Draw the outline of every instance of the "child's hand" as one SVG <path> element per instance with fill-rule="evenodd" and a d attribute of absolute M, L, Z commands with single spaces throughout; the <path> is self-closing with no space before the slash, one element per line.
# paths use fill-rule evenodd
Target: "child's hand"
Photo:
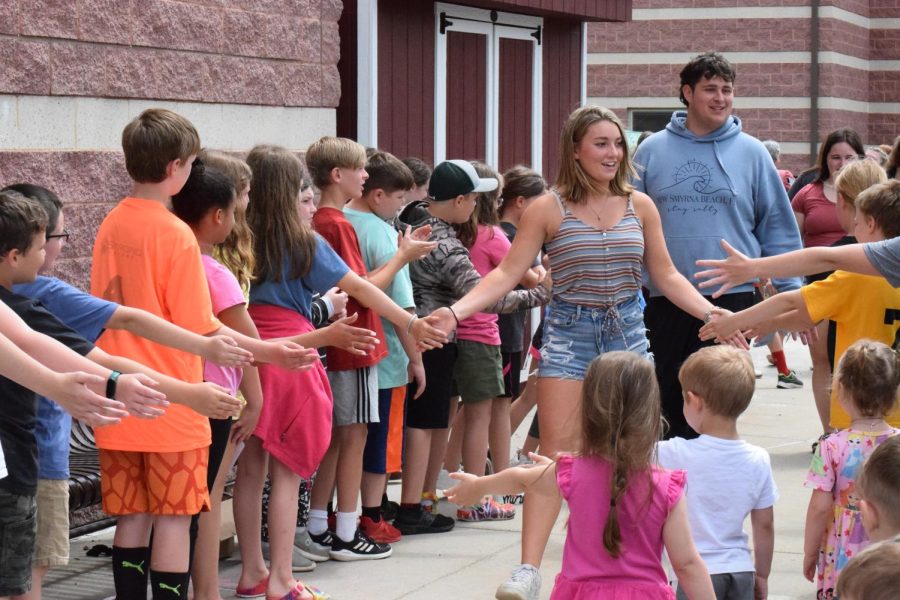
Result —
<path fill-rule="evenodd" d="M 436 247 L 437 243 L 429 241 L 425 238 L 424 240 L 415 238 L 411 231 L 411 227 L 408 226 L 403 234 L 398 234 L 398 252 L 407 263 L 417 260 L 426 256 Z M 416 233 L 425 228 L 421 227 Z"/>
<path fill-rule="evenodd" d="M 54 387 L 58 389 L 50 396 L 74 418 L 92 426 L 100 426 L 116 424 L 128 414 L 121 402 L 100 396 L 87 387 L 88 385 L 101 386 L 106 384 L 102 377 L 81 372 L 55 374 Z"/>
<path fill-rule="evenodd" d="M 116 399 L 122 402 L 130 415 L 143 418 L 154 418 L 165 414 L 164 408 L 170 405 L 164 394 L 154 389 L 159 383 L 144 374 L 137 373 L 120 375 L 116 383 Z"/>
<path fill-rule="evenodd" d="M 410 238 L 419 241 L 428 241 L 432 231 L 432 227 L 429 223 L 425 225 L 421 226 L 412 231 Z"/>
<path fill-rule="evenodd" d="M 287 341 L 273 341 L 271 342 L 265 342 L 272 348 L 272 353 L 270 362 L 275 365 L 287 370 L 297 370 L 304 371 L 310 369 L 319 359 L 316 349 L 309 349 L 295 343 Z"/>
<path fill-rule="evenodd" d="M 341 291 L 339 288 L 335 287 L 329 290 L 325 293 L 324 297 L 330 301 L 333 308 L 333 313 L 331 316 L 332 319 L 337 319 L 346 316 L 346 307 L 348 299 L 348 293 Z"/>
<path fill-rule="evenodd" d="M 803 574 L 808 581 L 813 582 L 815 577 L 818 557 L 818 553 L 812 553 L 814 554 L 805 553 L 803 561 Z"/>
<path fill-rule="evenodd" d="M 457 321 L 452 310 L 448 307 L 442 307 L 433 311 L 426 319 L 429 319 L 433 326 L 444 332 L 451 333 L 457 328 Z"/>
<path fill-rule="evenodd" d="M 252 435 L 258 422 L 261 411 L 261 406 L 256 403 L 251 404 L 247 403 L 244 407 L 240 414 L 240 417 L 232 424 L 231 439 L 236 444 L 245 441 Z"/>
<path fill-rule="evenodd" d="M 375 348 L 380 341 L 375 337 L 376 333 L 370 330 L 351 326 L 358 319 L 358 313 L 339 319 L 326 327 L 329 337 L 329 346 L 339 348 L 356 355 L 364 356 Z"/>
<path fill-rule="evenodd" d="M 412 400 L 419 398 L 424 391 L 426 386 L 426 376 L 423 364 L 421 361 L 420 355 L 419 356 L 418 361 L 410 361 L 407 368 L 408 376 L 410 382 L 416 381 L 416 391 Z"/>
<path fill-rule="evenodd" d="M 762 577 L 758 575 L 755 575 L 754 596 L 754 600 L 768 600 L 768 583 L 767 578 Z"/>
<path fill-rule="evenodd" d="M 698 284 L 700 289 L 706 288 L 721 284 L 719 288 L 713 293 L 713 297 L 717 298 L 735 286 L 755 278 L 752 260 L 735 249 L 723 239 L 719 243 L 728 256 L 725 260 L 700 260 L 696 261 L 697 266 L 704 267 L 711 267 L 707 270 L 694 273 L 694 279 L 709 279 Z"/>
<path fill-rule="evenodd" d="M 449 501 L 461 506 L 473 505 L 478 503 L 482 499 L 484 495 L 478 484 L 479 478 L 478 476 L 460 471 L 448 474 L 451 478 L 459 482 L 449 489 L 443 492 Z"/>
<path fill-rule="evenodd" d="M 228 390 L 216 384 L 208 382 L 201 383 L 191 384 L 192 392 L 185 400 L 184 404 L 203 416 L 216 419 L 226 419 L 239 415 L 243 402 L 230 394 Z"/>
<path fill-rule="evenodd" d="M 442 347 L 444 343 L 448 343 L 448 336 L 441 327 L 441 320 L 433 315 L 417 319 L 412 323 L 411 332 L 417 344 L 420 349 L 432 349 Z"/>
<path fill-rule="evenodd" d="M 702 326 L 699 332 L 700 339 L 705 341 L 713 339 L 717 341 L 721 341 L 727 339 L 740 332 L 736 322 L 737 318 L 728 310 L 717 307 L 711 310 L 711 317 L 710 321 Z"/>
<path fill-rule="evenodd" d="M 550 465 L 554 462 L 551 458 L 538 454 L 534 452 L 529 452 L 528 457 L 532 460 L 532 464 L 528 465 L 521 465 L 523 468 L 546 467 Z"/>
<path fill-rule="evenodd" d="M 236 341 L 230 337 L 222 335 L 217 335 L 206 338 L 205 348 L 202 357 L 208 361 L 224 367 L 238 368 L 249 366 L 253 361 L 253 357 L 252 353 L 239 347 Z"/>

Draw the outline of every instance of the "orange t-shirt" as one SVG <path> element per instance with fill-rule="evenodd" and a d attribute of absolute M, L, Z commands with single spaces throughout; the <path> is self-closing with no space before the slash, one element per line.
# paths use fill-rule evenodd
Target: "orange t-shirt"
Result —
<path fill-rule="evenodd" d="M 203 335 L 213 332 L 222 324 L 214 317 L 198 244 L 191 229 L 159 202 L 127 197 L 111 211 L 100 226 L 94 245 L 92 271 L 92 293 L 107 300 L 131 307 L 143 309 L 185 329 Z M 98 447 L 110 450 L 149 452 L 177 452 L 208 446 L 211 440 L 208 419 L 169 398 L 171 403 L 163 416 L 150 420 L 128 416 L 118 425 L 99 427 L 94 431 Z M 190 383 L 202 382 L 202 361 L 197 356 L 154 343 L 123 330 L 107 330 L 98 341 L 98 345 L 107 352 L 132 359 L 165 374 Z"/>

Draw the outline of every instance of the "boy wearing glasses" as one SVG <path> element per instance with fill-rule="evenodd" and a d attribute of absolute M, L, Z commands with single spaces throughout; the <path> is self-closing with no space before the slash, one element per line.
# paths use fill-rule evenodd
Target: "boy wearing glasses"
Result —
<path fill-rule="evenodd" d="M 125 329 L 165 344 L 172 344 L 192 353 L 200 354 L 209 360 L 233 363 L 247 360 L 250 354 L 232 345 L 226 337 L 206 338 L 181 329 L 147 312 L 123 306 L 94 297 L 54 277 L 39 275 L 34 282 L 13 285 L 14 293 L 37 300 L 65 324 L 93 343 L 106 328 Z M 43 397 L 39 397 L 35 433 L 38 453 L 37 508 L 37 528 L 32 565 L 32 589 L 16 599 L 40 599 L 42 579 L 50 567 L 67 565 L 69 558 L 69 469 L 68 465 L 71 416 L 57 404 Z M 39 204 L 48 217 L 44 261 L 38 273 L 50 272 L 70 235 L 65 229 L 61 202 L 53 192 L 43 187 L 29 184 L 17 184 L 4 188 L 1 192 L 17 192 Z M 225 397 L 209 389 L 209 395 Z M 201 392 L 205 389 L 197 386 L 196 391 Z"/>

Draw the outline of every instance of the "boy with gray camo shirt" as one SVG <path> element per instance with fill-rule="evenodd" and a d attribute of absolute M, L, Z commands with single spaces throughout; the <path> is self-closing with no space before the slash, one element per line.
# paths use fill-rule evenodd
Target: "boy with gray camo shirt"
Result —
<path fill-rule="evenodd" d="M 468 251 L 457 237 L 452 224 L 468 222 L 475 208 L 477 193 L 497 189 L 498 180 L 479 177 L 471 163 L 461 160 L 450 160 L 437 165 L 430 180 L 428 192 L 430 199 L 427 203 L 408 207 L 404 214 L 407 222 L 415 227 L 432 225 L 430 240 L 437 243 L 437 247 L 427 256 L 409 265 L 417 313 L 423 317 L 442 307 L 449 307 L 476 286 L 481 279 L 470 259 Z M 406 425 L 406 443 L 401 506 L 394 524 L 404 535 L 449 531 L 454 525 L 453 520 L 442 515 L 425 512 L 419 505 L 422 491 L 434 491 L 441 460 L 429 460 L 430 455 L 443 456 L 451 417 L 451 397 L 453 393 L 453 367 L 457 355 L 455 332 L 443 347 L 422 353 L 427 382 L 425 391 L 416 401 L 409 404 Z M 513 290 L 484 312 L 511 313 L 549 302 L 549 290 L 540 286 L 531 290 Z M 432 436 L 439 436 L 441 448 L 432 447 Z"/>

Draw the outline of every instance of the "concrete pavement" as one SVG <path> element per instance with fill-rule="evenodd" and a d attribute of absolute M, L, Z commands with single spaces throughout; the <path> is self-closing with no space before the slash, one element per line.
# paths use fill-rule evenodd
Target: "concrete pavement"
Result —
<path fill-rule="evenodd" d="M 314 572 L 303 574 L 302 579 L 321 588 L 338 600 L 417 600 L 454 599 L 473 600 L 492 599 L 496 588 L 518 562 L 521 518 L 518 514 L 514 520 L 494 523 L 459 523 L 453 531 L 445 534 L 408 537 L 393 545 L 393 556 L 385 560 L 350 563 L 327 562 L 319 564 Z M 786 349 L 789 363 L 806 385 L 797 391 L 775 389 L 776 371 L 765 363 L 765 348 L 752 350 L 755 362 L 764 375 L 757 383 L 757 394 L 749 409 L 739 422 L 739 430 L 748 441 L 766 448 L 770 453 L 780 496 L 775 508 L 775 553 L 769 587 L 771 600 L 815 599 L 815 588 L 801 576 L 803 528 L 809 493 L 802 485 L 810 458 L 810 445 L 821 432 L 811 393 L 810 361 L 806 348 L 795 342 L 788 342 Z M 113 595 L 110 559 L 85 557 L 85 549 L 100 543 L 111 545 L 112 529 L 72 541 L 72 560 L 69 567 L 53 569 L 47 578 L 44 595 L 45 599 L 92 600 Z M 565 509 L 557 523 L 548 546 L 542 570 L 544 581 L 541 599 L 549 598 L 554 576 L 559 571 L 564 540 Z M 220 575 L 222 598 L 232 598 L 240 569 L 237 552 L 231 558 L 221 562 Z M 514 438 L 520 443 L 531 420 L 527 419 Z M 399 498 L 399 485 L 391 484 L 388 491 L 393 500 Z M 441 502 L 441 511 L 453 516 L 455 507 Z"/>

